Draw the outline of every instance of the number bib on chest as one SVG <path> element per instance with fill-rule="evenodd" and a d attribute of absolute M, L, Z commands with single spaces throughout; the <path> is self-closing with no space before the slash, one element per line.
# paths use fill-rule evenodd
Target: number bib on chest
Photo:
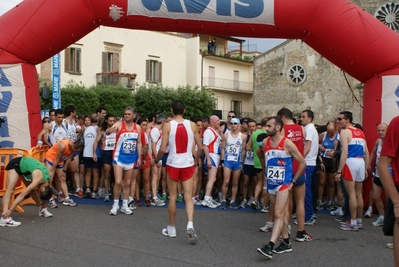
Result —
<path fill-rule="evenodd" d="M 283 184 L 285 177 L 285 167 L 283 166 L 268 166 L 267 171 L 267 180 L 268 184 L 272 184 L 277 185 Z"/>
<path fill-rule="evenodd" d="M 229 144 L 227 148 L 227 160 L 230 161 L 237 161 L 238 159 L 239 154 L 240 150 L 240 146 L 236 144 Z"/>
<path fill-rule="evenodd" d="M 122 153 L 127 154 L 134 154 L 136 150 L 136 140 L 124 140 L 122 146 Z"/>
<path fill-rule="evenodd" d="M 106 139 L 105 142 L 105 148 L 109 149 L 113 149 L 115 145 L 115 139 Z"/>
<path fill-rule="evenodd" d="M 246 153 L 246 157 L 247 161 L 252 161 L 250 162 L 254 161 L 254 155 L 253 151 L 247 151 Z"/>
<path fill-rule="evenodd" d="M 72 140 L 76 140 L 77 139 L 77 135 L 75 129 L 71 130 L 68 130 L 67 134 L 68 138 L 68 139 Z"/>

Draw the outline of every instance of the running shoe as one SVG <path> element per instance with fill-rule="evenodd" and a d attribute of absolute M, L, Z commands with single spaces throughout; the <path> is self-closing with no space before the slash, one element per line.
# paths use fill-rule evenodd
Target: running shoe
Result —
<path fill-rule="evenodd" d="M 269 213 L 269 207 L 266 205 L 262 207 L 261 212 L 264 213 Z"/>
<path fill-rule="evenodd" d="M 343 216 L 341 216 L 334 219 L 334 220 L 340 223 L 344 222 L 344 224 L 347 220 L 347 218 Z"/>
<path fill-rule="evenodd" d="M 146 207 L 150 207 L 151 205 L 151 203 L 149 199 L 145 199 L 145 205 Z"/>
<path fill-rule="evenodd" d="M 262 232 L 267 232 L 271 231 L 274 225 L 274 223 L 272 222 L 266 222 L 265 226 L 264 226 L 258 229 Z"/>
<path fill-rule="evenodd" d="M 256 200 L 254 200 L 251 204 L 252 209 L 255 210 L 261 210 L 260 203 Z"/>
<path fill-rule="evenodd" d="M 114 204 L 111 209 L 109 214 L 112 215 L 117 215 L 119 209 L 119 205 L 116 205 Z"/>
<path fill-rule="evenodd" d="M 75 196 L 79 198 L 83 198 L 84 197 L 83 192 L 82 190 L 79 190 L 75 192 L 74 195 Z"/>
<path fill-rule="evenodd" d="M 334 216 L 338 216 L 342 217 L 344 214 L 341 207 L 338 207 L 336 210 L 330 211 L 330 215 Z"/>
<path fill-rule="evenodd" d="M 122 206 L 122 208 L 120 210 L 121 212 L 127 215 L 132 215 L 133 213 L 132 209 L 131 209 L 127 206 Z"/>
<path fill-rule="evenodd" d="M 61 192 L 60 191 L 57 198 L 58 202 L 64 202 L 65 198 L 64 194 Z"/>
<path fill-rule="evenodd" d="M 151 205 L 154 206 L 163 206 L 166 204 L 158 198 L 155 199 L 152 199 L 151 201 Z"/>
<path fill-rule="evenodd" d="M 167 227 L 162 230 L 162 234 L 165 236 L 169 237 L 174 238 L 177 236 L 176 233 L 176 228 L 168 225 Z"/>
<path fill-rule="evenodd" d="M 62 204 L 65 206 L 69 206 L 74 207 L 78 205 L 70 198 L 67 199 L 66 198 Z"/>
<path fill-rule="evenodd" d="M 314 240 L 312 239 L 314 238 L 305 231 L 305 230 L 301 231 L 298 231 L 296 236 L 295 241 L 300 242 L 308 241 L 307 242 Z"/>
<path fill-rule="evenodd" d="M 290 244 L 288 244 L 283 241 L 282 241 L 278 247 L 273 249 L 272 252 L 275 253 L 282 254 L 280 253 L 290 252 L 292 251 L 291 242 L 288 243 Z"/>
<path fill-rule="evenodd" d="M 85 192 L 85 196 L 86 198 L 90 198 L 91 196 L 91 191 L 89 187 L 87 187 Z"/>
<path fill-rule="evenodd" d="M 391 242 L 390 242 L 386 244 L 386 247 L 390 249 L 393 249 L 394 248 L 394 244 Z"/>
<path fill-rule="evenodd" d="M 252 196 L 247 202 L 247 206 L 251 206 L 251 205 L 254 200 L 254 199 Z"/>
<path fill-rule="evenodd" d="M 247 200 L 246 199 L 242 200 L 242 201 L 240 205 L 241 208 L 244 209 L 245 209 L 247 204 Z"/>
<path fill-rule="evenodd" d="M 39 216 L 42 217 L 49 218 L 47 217 L 51 217 L 54 215 L 50 213 L 47 209 L 48 208 L 43 208 L 39 207 Z"/>
<path fill-rule="evenodd" d="M 235 209 L 239 209 L 240 207 L 241 206 L 234 201 L 231 201 L 229 205 L 229 208 Z"/>
<path fill-rule="evenodd" d="M 12 227 L 16 227 L 21 225 L 21 222 L 14 221 L 11 217 L 9 217 L 5 219 L 3 219 L 0 215 L 0 226 L 5 227 L 3 226 Z"/>
<path fill-rule="evenodd" d="M 178 202 L 183 202 L 183 196 L 180 194 L 179 194 L 176 200 Z"/>
<path fill-rule="evenodd" d="M 346 231 L 358 231 L 359 229 L 358 225 L 356 224 L 352 225 L 352 223 L 351 225 L 349 220 L 347 223 L 343 224 L 340 225 L 340 229 Z"/>
<path fill-rule="evenodd" d="M 109 194 L 110 193 L 106 193 L 104 197 L 104 202 L 109 202 L 110 201 Z"/>
<path fill-rule="evenodd" d="M 310 220 L 304 222 L 304 225 L 315 225 L 316 223 L 316 219 L 313 217 L 310 218 L 312 219 L 308 219 Z"/>
<path fill-rule="evenodd" d="M 199 205 L 197 206 L 202 205 L 201 200 L 199 198 L 195 197 L 192 198 L 194 205 Z"/>
<path fill-rule="evenodd" d="M 227 205 L 225 200 L 222 200 L 221 202 L 220 209 L 226 209 Z"/>
<path fill-rule="evenodd" d="M 101 198 L 105 198 L 106 192 L 103 190 L 100 191 L 99 189 L 99 192 L 98 197 Z"/>
<path fill-rule="evenodd" d="M 167 194 L 165 193 L 164 192 L 160 198 L 161 201 L 166 201 L 167 198 Z"/>
<path fill-rule="evenodd" d="M 365 213 L 364 216 L 366 218 L 371 218 L 372 216 L 373 210 L 369 208 Z"/>
<path fill-rule="evenodd" d="M 376 221 L 372 223 L 372 226 L 379 227 L 377 226 L 382 226 L 384 221 L 384 218 L 380 216 L 378 216 Z"/>
<path fill-rule="evenodd" d="M 193 228 L 188 228 L 187 231 L 188 239 L 190 244 L 196 244 L 198 242 L 198 238 Z"/>
<path fill-rule="evenodd" d="M 214 200 L 216 199 L 211 199 L 212 203 L 215 205 L 219 207 L 220 205 L 221 207 L 221 200 L 219 201 Z"/>
<path fill-rule="evenodd" d="M 203 200 L 202 203 L 202 205 L 210 208 L 217 208 L 217 205 L 212 202 L 212 200 Z"/>
<path fill-rule="evenodd" d="M 273 255 L 273 252 L 270 246 L 268 245 L 263 246 L 262 248 L 258 248 L 257 251 L 268 259 L 272 259 Z"/>
<path fill-rule="evenodd" d="M 58 208 L 58 206 L 56 202 L 55 203 L 55 199 L 51 198 L 49 201 L 49 204 L 50 208 L 55 209 L 53 208 Z"/>

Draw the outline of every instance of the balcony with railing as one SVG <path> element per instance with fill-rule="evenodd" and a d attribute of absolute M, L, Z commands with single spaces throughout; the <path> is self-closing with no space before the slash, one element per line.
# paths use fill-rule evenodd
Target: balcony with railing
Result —
<path fill-rule="evenodd" d="M 202 86 L 203 86 L 209 89 L 216 90 L 235 92 L 252 94 L 253 92 L 253 83 L 251 82 L 247 82 L 239 81 L 231 79 L 227 79 L 210 77 L 203 77 L 202 82 Z"/>
<path fill-rule="evenodd" d="M 134 90 L 135 86 L 135 79 L 137 75 L 134 72 L 133 74 L 127 73 L 112 72 L 106 73 L 98 73 L 96 74 L 96 78 L 97 84 L 110 85 L 121 85 L 131 90 Z"/>

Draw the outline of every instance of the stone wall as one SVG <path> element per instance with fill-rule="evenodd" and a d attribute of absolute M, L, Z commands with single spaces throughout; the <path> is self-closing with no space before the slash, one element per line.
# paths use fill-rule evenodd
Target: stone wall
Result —
<path fill-rule="evenodd" d="M 290 40 L 255 59 L 254 64 L 254 112 L 256 120 L 260 120 L 263 117 L 274 116 L 280 108 L 286 107 L 293 111 L 294 116 L 298 116 L 302 110 L 311 109 L 315 114 L 315 124 L 323 124 L 337 115 L 340 111 L 348 110 L 354 113 L 354 121 L 361 122 L 362 86 L 359 81 L 344 73 L 337 67 L 324 58 L 310 47 L 304 43 L 298 40 Z M 303 82 L 299 84 L 292 82 L 292 77 L 298 77 L 297 81 Z M 287 72 L 291 74 L 291 78 L 287 76 Z"/>
<path fill-rule="evenodd" d="M 347 110 L 353 112 L 355 122 L 362 122 L 362 114 L 363 85 L 359 81 L 344 73 L 337 67 L 328 61 L 306 44 L 299 40 L 290 40 L 257 57 L 254 61 L 254 115 L 256 120 L 260 120 L 261 118 L 275 115 L 280 108 L 286 107 L 294 112 L 294 116 L 298 116 L 302 110 L 307 109 L 314 111 L 316 124 L 323 124 L 337 115 L 340 111 Z M 373 15 L 379 6 L 386 2 L 382 1 L 363 0 L 354 0 L 353 2 L 361 7 L 366 11 Z M 301 81 L 301 84 L 297 84 L 291 81 L 293 77 L 295 81 Z M 289 75 L 287 80 L 287 71 L 291 75 L 291 79 Z"/>

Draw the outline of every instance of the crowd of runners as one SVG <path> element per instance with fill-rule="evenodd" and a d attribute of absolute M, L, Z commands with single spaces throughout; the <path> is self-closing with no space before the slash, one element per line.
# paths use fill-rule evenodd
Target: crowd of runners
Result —
<path fill-rule="evenodd" d="M 215 209 L 242 209 L 249 208 L 268 214 L 268 220 L 259 229 L 263 232 L 271 232 L 270 242 L 256 251 L 271 259 L 274 253 L 292 252 L 291 235 L 291 222 L 297 227 L 292 239 L 298 242 L 312 241 L 313 237 L 304 228 L 316 224 L 318 211 L 327 210 L 340 223 L 339 229 L 346 231 L 358 231 L 363 228 L 363 217 L 373 217 L 373 205 L 379 214 L 369 226 L 378 227 L 384 224 L 384 202 L 381 198 L 383 187 L 377 166 L 387 131 L 388 125 L 383 122 L 377 126 L 378 137 L 370 154 L 361 125 L 353 123 L 352 112 L 342 111 L 324 125 L 314 126 L 315 114 L 310 110 L 303 110 L 296 119 L 288 108 L 280 109 L 275 116 L 262 119 L 258 122 L 251 118 L 241 118 L 233 111 L 228 112 L 225 122 L 215 115 L 207 116 L 193 116 L 188 120 L 184 119 L 185 107 L 181 100 L 172 103 L 170 114 L 138 114 L 134 108 L 127 107 L 121 117 L 107 113 L 106 108 L 100 107 L 92 114 L 77 116 L 76 108 L 69 104 L 65 109 L 51 110 L 49 117 L 43 118 L 43 130 L 39 133 L 37 147 L 49 146 L 43 164 L 31 158 L 14 158 L 6 168 L 9 172 L 7 192 L 3 199 L 3 213 L 0 219 L 0 226 L 18 226 L 22 224 L 10 218 L 11 213 L 22 199 L 30 193 L 39 207 L 39 216 L 52 217 L 47 207 L 57 208 L 59 204 L 72 207 L 77 206 L 73 198 L 99 198 L 111 204 L 110 215 L 125 214 L 130 216 L 137 207 L 163 206 L 168 201 L 169 223 L 161 232 L 165 236 L 176 237 L 174 218 L 176 213 L 176 202 L 186 202 L 187 232 L 190 243 L 196 244 L 198 239 L 193 226 L 194 205 L 199 205 Z M 28 187 L 9 208 L 9 198 L 20 175 Z M 369 196 L 369 207 L 364 208 L 363 183 L 369 175 L 372 180 L 372 189 Z M 387 172 L 392 175 L 392 169 L 388 163 Z M 279 246 L 274 246 L 279 239 Z"/>

